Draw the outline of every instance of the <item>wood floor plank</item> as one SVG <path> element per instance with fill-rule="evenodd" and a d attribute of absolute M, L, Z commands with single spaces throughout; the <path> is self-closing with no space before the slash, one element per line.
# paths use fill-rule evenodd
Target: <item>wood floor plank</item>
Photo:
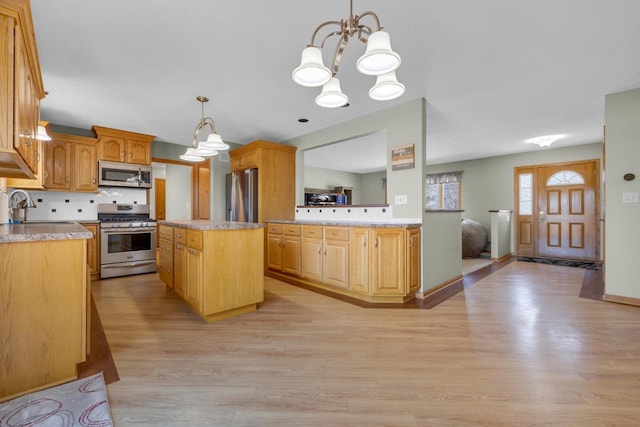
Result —
<path fill-rule="evenodd" d="M 554 426 L 640 426 L 640 344 L 640 308 L 579 298 L 586 270 L 513 261 L 465 285 L 464 289 L 431 309 L 365 308 L 265 277 L 265 300 L 257 311 L 209 324 L 204 322 L 152 274 L 94 282 L 93 294 L 121 381 L 107 385 L 114 419 L 117 426 Z"/>

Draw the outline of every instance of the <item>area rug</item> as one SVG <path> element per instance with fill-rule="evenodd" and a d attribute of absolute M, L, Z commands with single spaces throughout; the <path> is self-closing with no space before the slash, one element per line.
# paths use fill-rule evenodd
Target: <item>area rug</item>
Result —
<path fill-rule="evenodd" d="M 101 372 L 92 376 L 26 395 L 0 404 L 0 427 L 18 426 L 23 427 L 70 427 L 74 426 L 91 427 L 106 427 L 113 426 L 105 383 Z"/>
<path fill-rule="evenodd" d="M 562 266 L 582 268 L 595 270 L 598 268 L 596 264 L 592 262 L 576 261 L 571 260 L 555 259 L 544 258 L 524 257 L 519 257 L 518 260 L 520 261 L 531 262 Z"/>

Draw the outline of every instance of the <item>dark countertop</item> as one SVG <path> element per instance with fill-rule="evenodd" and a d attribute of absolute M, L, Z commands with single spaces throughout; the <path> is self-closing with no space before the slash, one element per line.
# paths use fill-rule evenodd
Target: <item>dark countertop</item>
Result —
<path fill-rule="evenodd" d="M 319 220 L 269 220 L 266 222 L 273 223 L 288 224 L 311 225 L 333 226 L 352 227 L 384 228 L 419 228 L 422 224 L 418 222 L 408 222 L 405 220 L 401 220 L 397 222 L 385 220 L 386 221 L 347 221 L 329 220 L 325 221 Z"/>
<path fill-rule="evenodd" d="M 256 223 L 252 223 L 229 221 L 192 220 L 160 220 L 157 224 L 177 227 L 188 228 L 200 230 L 237 230 L 248 229 L 265 228 L 266 224 Z"/>
<path fill-rule="evenodd" d="M 33 221 L 31 222 L 12 224 L 4 224 L 0 225 L 0 243 L 11 243 L 33 241 L 67 240 L 80 239 L 92 239 L 94 234 L 85 228 L 77 222 L 73 221 L 60 222 L 54 221 Z"/>

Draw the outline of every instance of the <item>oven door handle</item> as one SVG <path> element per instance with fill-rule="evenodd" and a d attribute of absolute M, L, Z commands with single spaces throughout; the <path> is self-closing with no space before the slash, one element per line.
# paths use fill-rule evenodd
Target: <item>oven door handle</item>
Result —
<path fill-rule="evenodd" d="M 156 227 L 134 228 L 126 228 L 121 227 L 117 228 L 101 228 L 101 232 L 108 233 L 125 234 L 130 234 L 137 233 L 135 234 L 143 233 L 154 232 L 158 229 Z"/>
<path fill-rule="evenodd" d="M 154 264 L 157 262 L 155 260 L 150 260 L 148 261 L 134 262 L 123 264 L 125 263 L 118 263 L 118 265 L 101 265 L 101 269 L 115 268 L 130 267 L 136 267 Z"/>

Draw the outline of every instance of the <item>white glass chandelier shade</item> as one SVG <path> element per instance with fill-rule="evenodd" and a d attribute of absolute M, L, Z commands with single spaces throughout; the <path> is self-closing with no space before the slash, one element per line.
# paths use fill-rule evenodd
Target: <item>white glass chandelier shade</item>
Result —
<path fill-rule="evenodd" d="M 197 148 L 193 147 L 188 147 L 185 153 L 185 154 L 179 156 L 179 158 L 186 161 L 195 162 L 199 162 L 205 160 L 205 158 L 197 153 Z"/>
<path fill-rule="evenodd" d="M 200 142 L 198 145 L 196 150 L 196 154 L 202 157 L 209 157 L 214 156 L 218 154 L 218 151 L 213 148 L 207 146 L 205 142 Z"/>
<path fill-rule="evenodd" d="M 339 79 L 334 77 L 333 76 L 323 87 L 321 94 L 316 97 L 316 104 L 322 107 L 329 108 L 335 108 L 345 106 L 348 102 L 348 97 L 341 91 Z"/>
<path fill-rule="evenodd" d="M 391 72 L 377 76 L 375 85 L 370 89 L 369 94 L 370 98 L 381 101 L 391 100 L 400 97 L 405 91 L 405 86 L 397 80 L 395 71 L 391 71 Z"/>
<path fill-rule="evenodd" d="M 304 49 L 302 53 L 302 57 L 300 65 L 293 70 L 292 77 L 295 82 L 303 86 L 310 87 L 316 87 L 324 85 L 331 79 L 332 75 L 331 71 L 323 64 L 322 55 L 320 48 L 313 46 L 309 46 Z"/>
<path fill-rule="evenodd" d="M 36 139 L 43 141 L 51 141 L 52 138 L 48 135 L 45 127 L 41 125 L 39 125 L 37 129 L 37 134 Z"/>
<path fill-rule="evenodd" d="M 200 142 L 199 147 L 207 148 L 213 150 L 227 150 L 231 147 L 228 144 L 224 143 L 220 135 L 216 133 L 210 133 L 207 138 L 206 141 Z"/>
<path fill-rule="evenodd" d="M 368 75 L 379 75 L 388 73 L 397 69 L 401 62 L 400 56 L 391 49 L 390 38 L 389 34 L 384 31 L 376 31 L 369 36 L 365 53 L 359 58 L 356 64 L 357 69 L 362 73 Z"/>

